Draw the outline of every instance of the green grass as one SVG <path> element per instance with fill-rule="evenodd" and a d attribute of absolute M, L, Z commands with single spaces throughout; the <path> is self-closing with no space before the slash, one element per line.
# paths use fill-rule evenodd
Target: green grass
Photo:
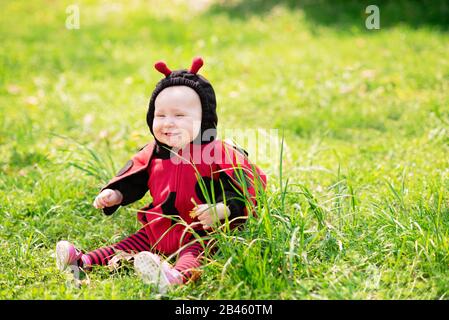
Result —
<path fill-rule="evenodd" d="M 205 6 L 185 15 L 187 5 L 162 1 L 116 3 L 113 7 L 97 1 L 79 1 L 81 29 L 67 31 L 65 8 L 73 2 L 1 1 L 0 37 L 0 253 L 0 299 L 158 299 L 151 287 L 143 285 L 128 267 L 112 273 L 100 267 L 89 274 L 91 284 L 78 290 L 56 269 L 53 254 L 56 241 L 66 238 L 86 250 L 113 243 L 140 228 L 134 211 L 150 200 L 149 196 L 107 218 L 91 205 L 101 186 L 134 152 L 151 138 L 145 120 L 148 98 L 161 75 L 152 68 L 153 62 L 162 58 L 174 69 L 188 66 L 195 55 L 202 55 L 206 63 L 201 72 L 214 84 L 218 101 L 219 128 L 278 128 L 285 136 L 281 163 L 279 149 L 273 159 L 260 159 L 260 164 L 269 176 L 268 192 L 260 196 L 259 219 L 250 219 L 244 231 L 216 234 L 219 250 L 205 267 L 201 280 L 170 292 L 167 298 L 210 299 L 448 299 L 449 284 L 449 79 L 447 11 L 444 1 L 433 2 L 429 10 L 423 10 L 421 1 L 380 1 L 381 30 L 369 31 L 364 28 L 364 3 L 352 1 L 343 6 L 339 1 L 278 1 L 253 1 L 253 6 L 238 4 Z"/>

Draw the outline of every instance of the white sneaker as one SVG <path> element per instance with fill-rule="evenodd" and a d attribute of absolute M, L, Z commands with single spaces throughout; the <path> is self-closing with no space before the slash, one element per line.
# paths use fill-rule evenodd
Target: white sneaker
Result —
<path fill-rule="evenodd" d="M 156 285 L 160 293 L 165 293 L 170 285 L 177 284 L 183 284 L 183 279 L 182 274 L 178 271 L 170 266 L 167 262 L 161 262 L 160 256 L 147 251 L 142 252 L 134 256 L 134 267 L 136 272 L 143 281 L 144 283 Z"/>
<path fill-rule="evenodd" d="M 56 264 L 59 270 L 62 271 L 69 268 L 73 269 L 77 267 L 77 261 L 81 258 L 83 254 L 80 250 L 76 249 L 74 245 L 67 241 L 59 241 L 56 246 Z"/>

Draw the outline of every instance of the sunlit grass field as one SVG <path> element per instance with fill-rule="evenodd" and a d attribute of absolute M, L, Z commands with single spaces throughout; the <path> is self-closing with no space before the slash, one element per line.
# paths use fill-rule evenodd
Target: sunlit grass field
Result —
<path fill-rule="evenodd" d="M 161 75 L 152 68 L 155 61 L 163 58 L 172 69 L 187 68 L 194 56 L 201 55 L 206 63 L 200 72 L 212 82 L 217 94 L 220 133 L 227 129 L 276 129 L 284 140 L 283 149 L 270 153 L 271 158 L 257 158 L 257 162 L 269 176 L 269 184 L 257 219 L 250 219 L 244 231 L 214 235 L 219 241 L 217 252 L 204 267 L 201 280 L 172 290 L 162 298 L 180 299 L 449 299 L 449 42 L 447 5 L 436 1 L 424 11 L 419 1 L 380 1 L 381 30 L 365 29 L 365 2 L 361 1 L 271 1 L 231 1 L 229 5 L 211 1 L 126 1 L 120 2 L 78 1 L 81 28 L 69 30 L 65 27 L 70 1 L 0 1 L 0 299 L 159 299 L 153 288 L 142 284 L 131 267 L 112 272 L 100 267 L 89 273 L 90 283 L 77 289 L 70 281 L 70 275 L 59 273 L 54 260 L 55 242 L 66 238 L 85 251 L 116 242 L 140 228 L 135 211 L 151 200 L 150 195 L 108 218 L 91 205 L 102 185 L 142 146 L 152 139 L 145 120 L 149 97 Z M 91 165 L 91 174 L 79 169 Z"/>

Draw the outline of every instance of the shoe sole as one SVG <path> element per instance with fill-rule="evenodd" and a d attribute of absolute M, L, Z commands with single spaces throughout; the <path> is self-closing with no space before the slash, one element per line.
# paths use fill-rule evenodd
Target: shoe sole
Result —
<path fill-rule="evenodd" d="M 136 272 L 145 284 L 155 284 L 161 292 L 165 292 L 166 288 L 170 285 L 169 284 L 168 280 L 161 270 L 160 261 L 156 260 L 155 255 L 149 252 L 141 252 L 134 257 L 134 267 Z"/>
<path fill-rule="evenodd" d="M 56 246 L 56 262 L 57 266 L 60 271 L 64 271 L 68 266 L 69 252 L 68 248 L 69 244 L 65 242 L 59 242 Z"/>

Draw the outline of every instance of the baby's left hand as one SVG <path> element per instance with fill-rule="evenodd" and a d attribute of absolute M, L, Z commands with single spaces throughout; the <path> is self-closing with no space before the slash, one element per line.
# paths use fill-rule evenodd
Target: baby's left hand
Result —
<path fill-rule="evenodd" d="M 223 202 L 219 202 L 214 206 L 210 206 L 207 204 L 202 204 L 196 205 L 192 198 L 192 202 L 195 204 L 195 208 L 192 209 L 190 215 L 193 218 L 198 217 L 199 222 L 202 223 L 204 229 L 209 229 L 217 223 L 229 216 L 230 212 L 229 207 L 225 206 Z"/>

